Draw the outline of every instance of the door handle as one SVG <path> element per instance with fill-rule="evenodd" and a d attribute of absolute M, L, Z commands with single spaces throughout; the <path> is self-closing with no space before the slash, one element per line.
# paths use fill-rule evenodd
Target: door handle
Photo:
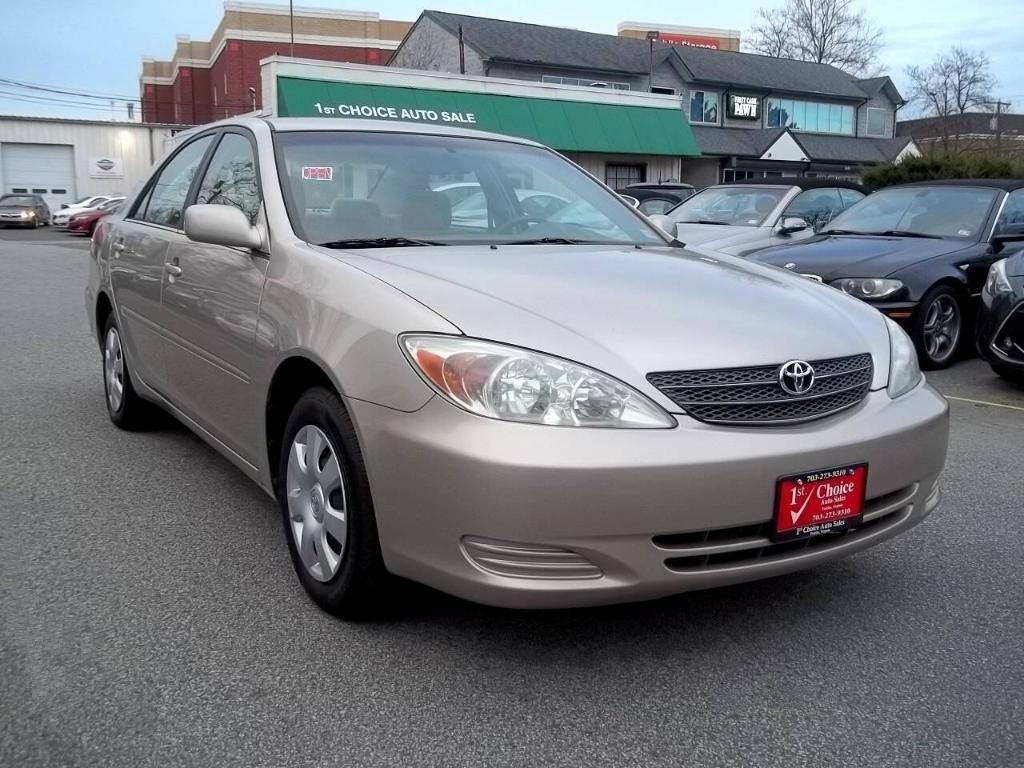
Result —
<path fill-rule="evenodd" d="M 123 240 L 116 240 L 112 245 L 112 249 L 116 256 L 125 251 L 125 245 Z"/>
<path fill-rule="evenodd" d="M 169 262 L 165 262 L 164 266 L 166 271 L 170 276 L 177 277 L 181 275 L 182 271 L 181 267 L 176 264 Z"/>

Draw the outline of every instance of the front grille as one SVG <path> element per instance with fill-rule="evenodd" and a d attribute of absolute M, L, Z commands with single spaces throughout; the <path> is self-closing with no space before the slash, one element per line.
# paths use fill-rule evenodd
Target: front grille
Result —
<path fill-rule="evenodd" d="M 655 536 L 651 542 L 668 557 L 664 561 L 665 566 L 674 572 L 693 573 L 781 560 L 804 552 L 826 550 L 863 537 L 867 534 L 897 525 L 908 517 L 913 509 L 911 502 L 918 490 L 918 483 L 867 501 L 862 521 L 855 527 L 833 534 L 826 534 L 793 541 L 774 543 L 769 538 L 772 521 L 743 526 Z"/>
<path fill-rule="evenodd" d="M 814 385 L 805 393 L 794 397 L 781 388 L 778 377 L 780 365 L 737 368 L 649 373 L 647 379 L 689 415 L 703 422 L 719 424 L 753 424 L 796 423 L 824 417 L 856 405 L 868 394 L 873 377 L 873 362 L 870 354 L 858 355 L 810 362 L 815 372 Z"/>

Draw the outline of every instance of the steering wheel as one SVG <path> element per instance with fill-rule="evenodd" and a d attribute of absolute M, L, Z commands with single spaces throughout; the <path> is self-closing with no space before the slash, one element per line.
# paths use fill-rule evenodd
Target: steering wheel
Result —
<path fill-rule="evenodd" d="M 519 225 L 531 223 L 540 223 L 546 221 L 545 217 L 526 214 L 522 214 L 511 219 L 495 228 L 495 233 L 500 234 L 523 231 L 520 229 L 513 229 Z"/>

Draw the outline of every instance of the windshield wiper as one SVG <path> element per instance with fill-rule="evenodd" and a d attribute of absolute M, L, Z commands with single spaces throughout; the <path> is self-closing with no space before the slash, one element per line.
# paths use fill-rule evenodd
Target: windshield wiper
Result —
<path fill-rule="evenodd" d="M 693 223 L 697 224 L 718 225 L 727 226 L 730 224 L 728 222 L 717 220 L 701 219 L 696 220 L 684 220 L 679 223 Z"/>
<path fill-rule="evenodd" d="M 335 240 L 316 244 L 326 248 L 339 249 L 378 248 L 424 246 L 443 246 L 448 244 L 443 242 L 415 239 L 403 237 L 380 237 L 376 238 L 359 238 Z"/>
<path fill-rule="evenodd" d="M 917 238 L 938 239 L 942 239 L 940 236 L 911 231 L 901 230 L 888 230 L 884 231 L 867 233 L 872 235 L 889 236 Z"/>
<path fill-rule="evenodd" d="M 843 229 L 827 229 L 820 232 L 818 234 L 827 235 L 873 235 L 879 233 L 866 232 Z"/>
<path fill-rule="evenodd" d="M 524 245 L 547 244 L 566 244 L 570 245 L 583 244 L 600 244 L 600 241 L 574 239 L 563 237 L 542 237 L 540 238 L 510 241 L 502 243 L 496 243 L 496 245 Z"/>

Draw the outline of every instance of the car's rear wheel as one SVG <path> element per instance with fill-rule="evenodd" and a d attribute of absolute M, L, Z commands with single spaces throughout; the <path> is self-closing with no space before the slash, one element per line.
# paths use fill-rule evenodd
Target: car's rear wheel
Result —
<path fill-rule="evenodd" d="M 339 397 L 327 389 L 318 386 L 303 394 L 293 408 L 285 428 L 279 460 L 278 491 L 283 523 L 293 565 L 300 581 L 311 598 L 326 611 L 345 618 L 357 618 L 368 615 L 380 607 L 389 579 L 382 558 L 367 474 L 352 422 Z"/>
<path fill-rule="evenodd" d="M 1024 386 L 1024 369 L 1015 368 L 1003 365 L 995 364 L 991 364 L 992 370 L 998 375 L 1007 381 L 1015 384 Z"/>
<path fill-rule="evenodd" d="M 110 418 L 119 428 L 127 430 L 138 430 L 152 426 L 157 408 L 139 397 L 134 389 L 119 330 L 113 311 L 107 317 L 104 327 L 102 345 L 105 401 Z"/>
<path fill-rule="evenodd" d="M 924 297 L 919 306 L 913 326 L 913 339 L 917 348 L 922 367 L 933 370 L 947 368 L 955 359 L 963 335 L 964 323 L 963 309 L 957 292 L 949 286 L 941 285 L 932 288 Z"/>

